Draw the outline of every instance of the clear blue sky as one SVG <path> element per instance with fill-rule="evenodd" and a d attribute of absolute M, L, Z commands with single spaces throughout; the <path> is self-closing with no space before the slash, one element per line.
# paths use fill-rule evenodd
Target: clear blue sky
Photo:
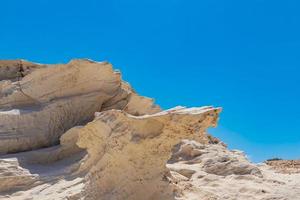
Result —
<path fill-rule="evenodd" d="M 195 106 L 210 105 L 221 106 L 225 109 L 221 115 L 219 128 L 210 131 L 226 142 L 230 148 L 244 149 L 253 161 L 261 161 L 269 157 L 300 158 L 300 11 L 300 1 L 258 0 L 245 1 L 215 0 L 202 1 L 198 0 L 153 0 L 149 1 L 137 0 L 110 0 L 106 1 L 96 0 L 69 1 L 55 0 L 2 0 L 0 4 L 0 59 L 20 58 L 43 63 L 67 62 L 72 58 L 90 58 L 96 60 L 107 60 L 123 72 L 123 78 L 129 81 L 140 94 L 152 97 L 165 109 L 177 105 Z"/>

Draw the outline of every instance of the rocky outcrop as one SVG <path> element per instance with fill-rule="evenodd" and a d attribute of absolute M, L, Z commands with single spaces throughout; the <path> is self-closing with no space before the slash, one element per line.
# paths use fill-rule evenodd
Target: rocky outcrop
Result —
<path fill-rule="evenodd" d="M 270 166 L 275 170 L 282 173 L 288 173 L 286 174 L 295 173 L 300 173 L 300 160 L 291 160 L 273 159 L 269 159 L 271 160 L 267 160 L 265 163 Z"/>
<path fill-rule="evenodd" d="M 0 60 L 0 81 L 5 80 L 9 80 L 13 81 L 18 80 L 27 75 L 36 69 L 44 68 L 46 66 L 44 65 L 43 65 L 22 60 Z"/>
<path fill-rule="evenodd" d="M 228 151 L 224 145 L 218 144 L 212 144 L 206 145 L 205 143 L 201 143 L 194 141 L 184 140 L 176 146 L 176 150 L 173 154 L 168 164 L 171 168 L 175 167 L 173 171 L 176 171 L 176 165 L 182 165 L 182 164 L 190 166 L 197 165 L 197 168 L 200 168 L 203 172 L 220 176 L 239 175 L 254 175 L 258 177 L 262 177 L 262 174 L 258 167 L 250 163 L 241 152 L 237 151 Z M 189 171 L 192 173 L 193 169 Z M 187 177 L 190 178 L 191 174 Z M 195 173 L 198 170 L 194 170 Z"/>
<path fill-rule="evenodd" d="M 48 65 L 42 68 L 34 70 L 25 76 L 16 81 L 7 80 L 1 81 L 0 94 L 0 153 L 16 152 L 50 146 L 58 143 L 59 137 L 66 131 L 74 126 L 82 125 L 92 120 L 95 112 L 110 109 L 116 109 L 125 110 L 129 113 L 139 115 L 147 113 L 153 113 L 160 110 L 158 106 L 153 105 L 152 100 L 147 98 L 141 97 L 134 93 L 128 84 L 121 81 L 120 73 L 114 71 L 109 63 L 104 62 L 100 63 L 87 60 L 74 60 L 65 65 Z M 132 102 L 142 108 L 137 111 Z M 11 69 L 15 71 L 14 64 Z M 10 72 L 8 75 L 13 76 Z M 30 67 L 32 65 L 26 64 Z"/>
<path fill-rule="evenodd" d="M 15 165 L 21 172 L 14 171 L 13 177 L 27 177 L 31 184 L 31 189 L 26 182 L 16 183 L 3 175 L 3 183 L 10 183 L 7 188 L 2 188 L 3 193 L 18 189 L 34 191 L 41 187 L 46 187 L 45 182 L 57 185 L 57 178 L 72 181 L 77 177 L 76 186 L 81 185 L 78 189 L 81 193 L 69 194 L 67 198 L 102 199 L 174 199 L 176 194 L 175 187 L 171 182 L 169 170 L 166 166 L 167 161 L 171 156 L 174 145 L 184 138 L 194 139 L 202 143 L 208 144 L 212 142 L 205 132 L 208 127 L 216 125 L 220 108 L 206 107 L 187 109 L 183 107 L 179 107 L 158 113 L 139 116 L 135 116 L 123 111 L 115 109 L 96 113 L 95 119 L 83 127 L 74 127 L 61 136 L 60 145 L 44 149 L 15 154 L 14 162 L 18 161 Z M 25 168 L 36 169 L 31 175 Z M 62 195 L 57 191 L 52 191 L 57 196 Z M 70 184 L 66 180 L 63 184 Z M 2 159 L 7 161 L 7 156 Z M 30 194 L 24 192 L 25 196 Z"/>
<path fill-rule="evenodd" d="M 298 200 L 300 193 L 300 173 L 291 175 L 279 173 L 271 169 L 268 165 L 262 164 L 254 164 L 249 162 L 241 151 L 235 150 L 230 151 L 222 143 L 216 144 L 205 144 L 194 141 L 184 140 L 177 145 L 172 156 L 167 165 L 170 170 L 178 192 L 180 199 L 196 200 L 200 199 L 207 200 L 219 200 L 228 199 L 233 200 L 237 199 L 246 200 Z"/>
<path fill-rule="evenodd" d="M 0 191 L 0 199 L 22 200 L 27 199 L 40 200 L 77 200 L 81 199 L 92 200 L 151 200 L 155 199 L 174 200 L 187 200 L 260 199 L 296 200 L 300 195 L 300 174 L 285 174 L 274 171 L 271 166 L 264 164 L 259 165 L 251 163 L 241 151 L 229 151 L 224 143 L 206 133 L 207 128 L 216 126 L 221 109 L 209 106 L 194 108 L 177 107 L 163 111 L 149 98 L 138 96 L 127 82 L 122 81 L 120 73 L 113 70 L 111 64 L 105 62 L 101 63 L 85 59 L 83 60 L 73 60 L 67 64 L 49 65 L 36 64 L 25 61 L 0 61 L 0 155 Z"/>
<path fill-rule="evenodd" d="M 88 158 L 81 167 L 82 170 L 88 170 L 86 192 L 86 199 L 129 199 L 133 200 L 144 199 L 174 199 L 174 193 L 168 179 L 169 171 L 166 167 L 166 161 L 170 158 L 172 147 L 184 138 L 196 139 L 204 143 L 208 143 L 209 141 L 204 131 L 211 126 L 215 126 L 218 118 L 219 108 L 208 107 L 189 109 L 179 107 L 174 109 L 147 116 L 133 116 L 127 113 L 117 110 L 113 110 L 97 113 L 94 121 L 88 124 L 80 130 L 79 137 L 77 144 L 80 148 L 86 149 L 88 153 Z"/>

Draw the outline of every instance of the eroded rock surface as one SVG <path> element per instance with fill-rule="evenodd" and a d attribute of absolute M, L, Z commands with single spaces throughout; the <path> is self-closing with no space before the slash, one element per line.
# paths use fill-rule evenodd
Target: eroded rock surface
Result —
<path fill-rule="evenodd" d="M 110 109 L 120 109 L 138 115 L 155 112 L 159 111 L 159 107 L 154 105 L 150 99 L 138 96 L 133 92 L 128 84 L 122 81 L 119 73 L 114 71 L 109 63 L 104 62 L 100 63 L 87 60 L 73 60 L 67 64 L 49 65 L 39 69 L 34 70 L 25 76 L 16 81 L 4 80 L 0 84 L 0 153 L 5 153 L 16 152 L 50 146 L 58 143 L 59 137 L 66 131 L 74 126 L 82 125 L 92 120 L 95 112 Z M 136 110 L 132 105 L 131 100 L 143 109 Z M 12 77 L 11 72 L 4 71 L 3 77 L 7 74 Z"/>
<path fill-rule="evenodd" d="M 177 107 L 163 111 L 149 98 L 138 96 L 127 82 L 122 81 L 120 73 L 113 70 L 111 63 L 82 60 L 73 60 L 67 64 L 49 65 L 36 64 L 25 61 L 0 61 L 0 155 L 0 199 L 29 200 L 55 200 L 59 199 L 72 200 L 160 200 L 221 200 L 225 199 L 294 200 L 298 200 L 300 195 L 300 173 L 284 174 L 273 170 L 271 166 L 264 164 L 259 165 L 249 162 L 241 151 L 229 151 L 222 142 L 206 133 L 207 128 L 216 126 L 221 109 L 209 106 L 196 108 Z"/>
<path fill-rule="evenodd" d="M 208 142 L 205 131 L 208 127 L 216 125 L 220 109 L 208 107 L 189 109 L 179 108 L 145 116 L 134 116 L 118 110 L 113 110 L 97 113 L 94 121 L 88 124 L 81 130 L 77 144 L 78 146 L 87 150 L 88 154 L 88 158 L 81 167 L 81 170 L 88 170 L 86 193 L 88 199 L 130 199 L 134 200 L 143 199 L 174 199 L 174 194 L 172 186 L 168 181 L 169 171 L 166 167 L 166 161 L 170 158 L 172 147 L 184 138 L 196 139 L 204 143 Z"/>
<path fill-rule="evenodd" d="M 195 141 L 183 140 L 174 150 L 172 158 L 167 165 L 170 170 L 179 191 L 181 195 L 179 199 L 183 199 L 196 200 L 200 199 L 209 200 L 220 200 L 227 199 L 234 200 L 238 199 L 247 200 L 297 200 L 300 194 L 300 174 L 293 174 L 293 175 L 278 173 L 265 164 L 258 165 L 249 162 L 241 151 L 236 150 L 230 151 L 221 143 L 217 144 L 203 144 Z"/>
<path fill-rule="evenodd" d="M 22 60 L 0 60 L 0 81 L 5 80 L 12 80 L 10 81 L 18 80 L 27 75 L 36 69 L 44 68 L 46 66 L 44 65 L 43 65 Z"/>
<path fill-rule="evenodd" d="M 266 164 L 270 166 L 275 170 L 282 173 L 288 173 L 286 174 L 295 173 L 300 173 L 300 160 L 283 160 L 277 159 L 279 160 L 274 159 L 276 160 L 269 160 L 265 162 Z"/>

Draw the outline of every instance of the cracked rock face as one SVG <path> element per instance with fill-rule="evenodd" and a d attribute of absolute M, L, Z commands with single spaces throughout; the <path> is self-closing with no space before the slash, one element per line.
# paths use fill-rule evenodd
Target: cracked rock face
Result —
<path fill-rule="evenodd" d="M 160 200 L 182 200 L 265 199 L 296 200 L 300 195 L 300 174 L 277 173 L 270 166 L 263 164 L 259 165 L 249 162 L 242 152 L 228 150 L 224 144 L 206 132 L 207 128 L 216 126 L 221 109 L 209 106 L 194 108 L 177 107 L 163 111 L 148 98 L 137 95 L 129 84 L 123 81 L 119 72 L 114 71 L 110 63 L 82 59 L 71 61 L 67 64 L 47 65 L 31 63 L 23 60 L 9 61 L 0 61 L 0 199 L 29 200 L 55 200 L 59 199 L 74 200 Z"/>

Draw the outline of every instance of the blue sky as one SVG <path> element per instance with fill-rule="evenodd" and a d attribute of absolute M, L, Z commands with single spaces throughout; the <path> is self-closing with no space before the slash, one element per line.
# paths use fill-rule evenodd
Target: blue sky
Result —
<path fill-rule="evenodd" d="M 211 132 L 226 142 L 230 148 L 238 148 L 244 150 L 253 161 L 261 161 L 271 157 L 300 158 L 300 37 L 300 2 L 296 0 L 279 1 L 275 0 L 253 0 L 249 1 L 211 0 L 207 1 L 191 0 L 153 0 L 149 1 L 139 0 L 116 1 L 86 0 L 78 1 L 46 0 L 32 1 L 7 0 L 0 2 L 0 59 L 20 58 L 43 63 L 66 63 L 72 58 L 90 58 L 96 60 L 108 60 L 118 69 L 122 71 L 124 79 L 129 81 L 140 94 L 152 97 L 165 109 L 178 105 L 194 106 L 211 105 L 223 107 L 219 127 Z"/>

